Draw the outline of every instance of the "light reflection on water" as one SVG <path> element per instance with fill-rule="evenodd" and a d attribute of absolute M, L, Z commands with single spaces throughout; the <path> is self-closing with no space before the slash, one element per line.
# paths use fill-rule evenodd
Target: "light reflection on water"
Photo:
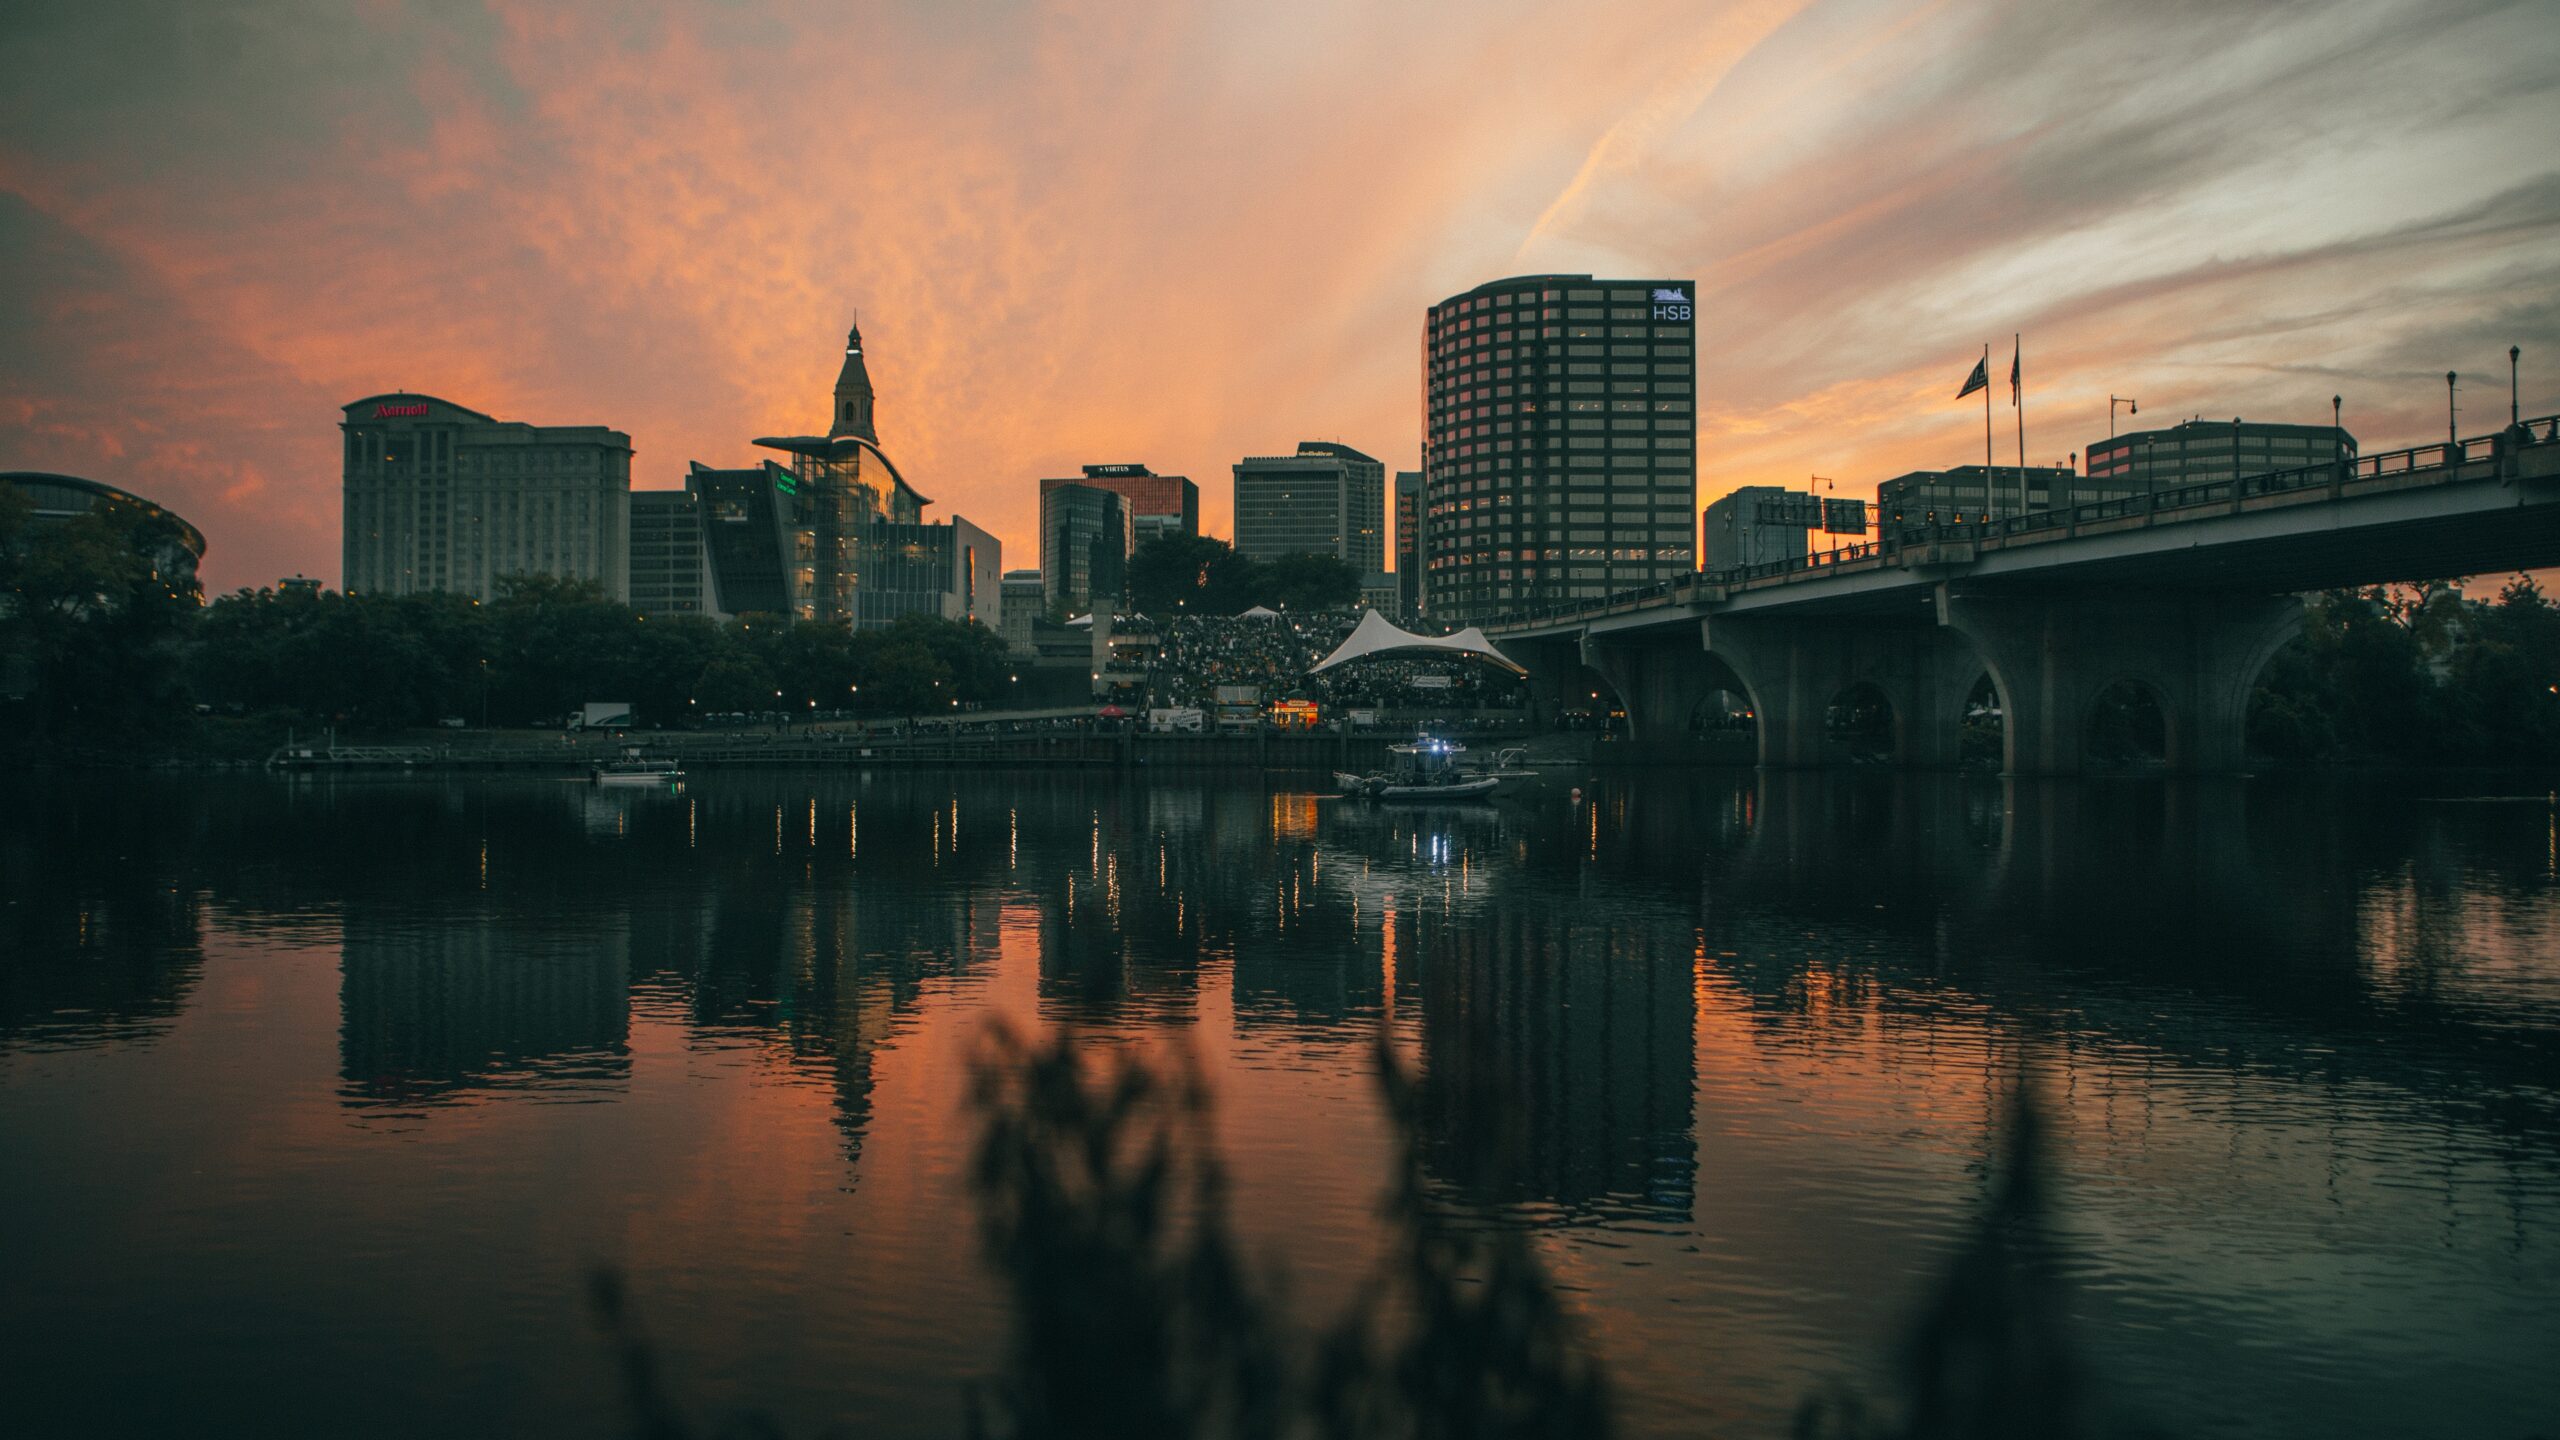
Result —
<path fill-rule="evenodd" d="M 1435 1078 L 1423 1154 L 1449 1199 L 1531 1227 L 1606 1356 L 1634 1432 L 1772 1434 L 1814 1385 L 1882 1378 L 1899 1321 L 1979 1199 L 1999 1089 L 2023 1070 L 2052 1108 L 2076 1306 L 2106 1378 L 2136 1412 L 2185 1434 L 2529 1433 L 2560 1406 L 2544 1373 L 2560 1286 L 2560 820 L 2548 799 L 2457 804 L 2369 787 L 2035 785 L 1666 774 L 1470 809 L 1378 810 L 1260 784 L 1135 784 L 1104 776 L 707 777 L 672 795 L 533 781 L 453 785 L 75 781 L 37 790 L 0 821 L 0 1222 L 23 1259 L 0 1313 L 0 1411 L 35 1430 L 442 1434 L 488 1428 L 600 1434 L 614 1422 L 610 1376 L 577 1306 L 585 1266 L 619 1265 L 688 1397 L 886 1434 L 956 1433 L 963 1387 L 996 1359 L 1002 1315 L 973 1258 L 961 1093 L 966 1056 L 989 1015 L 1074 1023 L 1098 1044 L 1191 1043 L 1216 1083 L 1248 1249 L 1284 1269 L 1303 1318 L 1328 1315 L 1366 1274 L 1389 1153 L 1365 1059 L 1378 1026 Z"/>

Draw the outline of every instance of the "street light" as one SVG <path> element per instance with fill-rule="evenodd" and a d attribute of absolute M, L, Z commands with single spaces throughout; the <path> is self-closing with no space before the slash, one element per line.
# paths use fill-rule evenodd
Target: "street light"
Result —
<path fill-rule="evenodd" d="M 2510 350 L 2511 374 L 2511 427 L 2520 424 L 2520 414 L 2518 374 L 2520 359 L 2520 346 L 2511 345 Z"/>
<path fill-rule="evenodd" d="M 2448 444 L 2451 446 L 2459 444 L 2457 413 L 2455 402 L 2457 373 L 2449 370 L 2446 375 L 2448 390 Z"/>
<path fill-rule="evenodd" d="M 2115 428 L 2116 406 L 2120 404 L 2127 406 L 2127 415 L 2138 416 L 2138 402 L 2132 398 L 2116 397 L 2110 394 L 2110 439 L 2114 438 Z"/>

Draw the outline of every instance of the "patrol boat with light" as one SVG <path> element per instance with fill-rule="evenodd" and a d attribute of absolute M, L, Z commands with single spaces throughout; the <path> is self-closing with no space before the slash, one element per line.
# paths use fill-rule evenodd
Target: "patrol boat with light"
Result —
<path fill-rule="evenodd" d="M 1344 795 L 1386 800 L 1458 800 L 1480 798 L 1491 794 L 1501 782 L 1500 776 L 1462 769 L 1457 760 L 1467 747 L 1460 743 L 1423 736 L 1410 743 L 1389 747 L 1389 764 L 1383 772 L 1367 775 L 1336 771 L 1335 780 Z"/>

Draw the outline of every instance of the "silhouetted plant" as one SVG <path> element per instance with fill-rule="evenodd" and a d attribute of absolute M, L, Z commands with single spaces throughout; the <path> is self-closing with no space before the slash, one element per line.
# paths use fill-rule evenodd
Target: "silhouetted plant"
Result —
<path fill-rule="evenodd" d="M 973 1101 L 983 1127 L 973 1170 L 986 1252 L 1009 1286 L 1013 1310 L 1007 1369 L 972 1427 L 1026 1440 L 1079 1436 L 1280 1436 L 1289 1409 L 1278 1338 L 1230 1240 L 1225 1178 L 1209 1135 L 1206 1087 L 1188 1057 L 1166 1074 L 1124 1051 L 1093 1058 L 1070 1030 L 1035 1048 L 998 1024 L 973 1062 Z"/>
<path fill-rule="evenodd" d="M 1612 1433 L 1605 1381 L 1522 1231 L 1516 1226 L 1468 1225 L 1430 1199 L 1420 1161 L 1421 1112 L 1428 1081 L 1416 1083 L 1383 1037 L 1377 1048 L 1378 1071 L 1398 1140 L 1398 1169 L 1388 1207 L 1390 1230 L 1384 1269 L 1321 1349 L 1313 1405 L 1321 1433 L 1343 1440 L 1434 1440 L 1438 1437 L 1602 1437 Z M 1476 1153 L 1479 1165 L 1498 1170 L 1516 1159 L 1516 1137 L 1496 1132 Z M 1488 1114 L 1515 1114 L 1507 1104 Z"/>
<path fill-rule="evenodd" d="M 1304 1368 L 1290 1364 L 1277 1303 L 1240 1261 L 1229 1224 L 1226 1178 L 1212 1144 L 1207 1087 L 1187 1053 L 1163 1068 L 1126 1049 L 1097 1049 L 1064 1028 L 1037 1044 L 998 1024 L 972 1061 L 972 1103 L 982 1125 L 972 1171 L 986 1253 L 1009 1291 L 1012 1325 L 1002 1375 L 972 1400 L 969 1433 L 1028 1440 L 1076 1437 L 1406 1440 L 1604 1438 L 1614 1432 L 1606 1380 L 1520 1226 L 1476 1221 L 1433 1196 L 1421 1165 L 1422 1116 L 1476 1098 L 1435 1093 L 1431 1077 L 1414 1078 L 1382 1036 L 1375 1057 L 1398 1147 L 1382 1265 Z M 1792 1427 L 1799 1440 L 1940 1440 L 2078 1436 L 2095 1432 L 2065 1317 L 2048 1219 L 2042 1121 L 2022 1083 L 2013 1094 L 1989 1195 L 1971 1236 L 1917 1313 L 1903 1343 L 1898 1402 L 1887 1411 L 1844 1389 L 1806 1402 Z M 618 1277 L 602 1272 L 591 1287 L 592 1310 L 614 1351 L 635 1437 L 686 1440 L 696 1434 L 666 1392 L 654 1352 L 631 1321 Z M 1514 1143 L 1500 1120 L 1470 1130 L 1478 1183 L 1511 1162 Z M 748 1415 L 724 1433 L 779 1436 L 772 1421 Z"/>

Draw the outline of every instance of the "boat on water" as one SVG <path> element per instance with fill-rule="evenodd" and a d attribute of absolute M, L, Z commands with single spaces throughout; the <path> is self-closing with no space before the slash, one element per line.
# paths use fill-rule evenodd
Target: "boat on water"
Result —
<path fill-rule="evenodd" d="M 1467 748 L 1461 743 L 1424 736 L 1411 743 L 1390 746 L 1387 769 L 1369 776 L 1336 771 L 1335 780 L 1343 795 L 1386 800 L 1408 801 L 1415 800 L 1442 801 L 1480 798 L 1491 794 L 1503 781 L 1500 775 L 1467 770 L 1457 761 Z"/>
<path fill-rule="evenodd" d="M 590 779 L 593 784 L 601 786 L 669 786 L 682 779 L 684 773 L 676 761 L 647 759 L 634 747 L 626 750 L 620 759 L 603 762 L 590 768 Z"/>

